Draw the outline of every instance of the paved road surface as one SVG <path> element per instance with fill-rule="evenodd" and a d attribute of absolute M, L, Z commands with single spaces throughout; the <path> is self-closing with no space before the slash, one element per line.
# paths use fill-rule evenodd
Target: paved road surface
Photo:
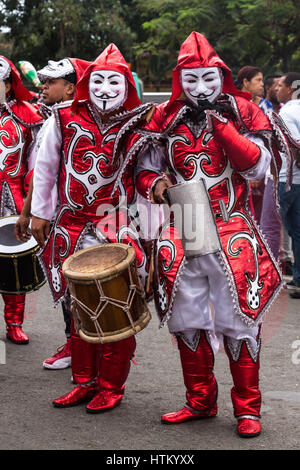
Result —
<path fill-rule="evenodd" d="M 182 406 L 185 399 L 178 354 L 172 343 L 166 327 L 158 330 L 158 321 L 152 305 L 153 317 L 148 327 L 137 335 L 138 344 L 136 357 L 137 365 L 132 365 L 124 399 L 121 406 L 110 412 L 96 415 L 87 414 L 83 405 L 67 409 L 57 409 L 52 406 L 52 400 L 71 389 L 71 370 L 51 371 L 42 369 L 42 361 L 54 352 L 58 346 L 64 343 L 64 327 L 60 307 L 53 309 L 48 287 L 44 286 L 41 290 L 27 297 L 27 318 L 23 328 L 31 337 L 29 345 L 15 345 L 6 341 L 3 315 L 0 320 L 0 358 L 6 364 L 0 364 L 0 425 L 1 433 L 0 446 L 1 450 L 128 450 L 250 450 L 294 450 L 299 449 L 300 379 L 300 300 L 289 299 L 285 290 L 274 305 L 265 324 L 265 332 L 261 360 L 261 388 L 263 395 L 262 420 L 264 430 L 260 437 L 253 439 L 241 439 L 235 433 L 235 427 L 230 398 L 231 378 L 229 373 L 227 357 L 222 351 L 217 355 L 215 371 L 219 386 L 219 417 L 204 421 L 196 421 L 175 426 L 168 426 L 160 424 L 160 415 L 165 412 L 173 411 Z"/>

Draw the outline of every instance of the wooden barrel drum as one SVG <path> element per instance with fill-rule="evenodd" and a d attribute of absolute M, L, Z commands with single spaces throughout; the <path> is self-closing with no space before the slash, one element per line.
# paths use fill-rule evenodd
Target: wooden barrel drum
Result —
<path fill-rule="evenodd" d="M 71 297 L 71 306 L 77 331 L 80 337 L 90 343 L 107 343 L 122 340 L 137 333 L 146 327 L 151 318 L 145 299 L 144 289 L 141 285 L 137 272 L 135 250 L 130 245 L 115 243 L 111 243 L 88 248 L 79 251 L 70 256 L 63 264 L 63 274 L 67 281 Z"/>

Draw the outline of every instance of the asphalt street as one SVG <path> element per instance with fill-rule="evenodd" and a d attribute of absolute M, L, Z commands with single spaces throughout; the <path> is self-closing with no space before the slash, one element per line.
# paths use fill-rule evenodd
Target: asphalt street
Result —
<path fill-rule="evenodd" d="M 146 329 L 137 334 L 136 364 L 132 364 L 124 398 L 120 406 L 109 412 L 93 415 L 87 413 L 84 404 L 68 409 L 53 408 L 52 400 L 72 389 L 70 368 L 58 371 L 46 370 L 42 367 L 43 360 L 51 355 L 65 342 L 63 317 L 61 307 L 54 309 L 47 285 L 27 296 L 24 330 L 30 337 L 29 345 L 16 345 L 6 341 L 3 314 L 0 320 L 0 408 L 0 450 L 107 450 L 111 451 L 134 450 L 180 451 L 205 450 L 299 450 L 300 380 L 300 300 L 290 299 L 284 289 L 265 319 L 261 357 L 261 375 L 260 384 L 263 398 L 262 415 L 263 432 L 261 436 L 251 439 L 241 439 L 236 434 L 230 395 L 232 383 L 226 356 L 222 349 L 216 357 L 215 372 L 219 388 L 219 412 L 216 418 L 170 426 L 161 424 L 159 415 L 181 408 L 185 402 L 185 394 L 177 349 L 174 345 L 166 327 L 159 329 L 157 316 L 151 303 L 152 319 Z"/>

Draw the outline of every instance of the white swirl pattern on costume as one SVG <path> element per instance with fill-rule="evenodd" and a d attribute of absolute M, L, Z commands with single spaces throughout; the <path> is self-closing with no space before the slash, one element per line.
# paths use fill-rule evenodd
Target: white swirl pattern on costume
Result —
<path fill-rule="evenodd" d="M 63 239 L 65 246 L 65 250 L 58 249 L 58 253 L 59 257 L 63 258 L 67 256 L 71 247 L 71 243 L 69 235 L 66 229 L 58 224 L 61 218 L 66 211 L 70 210 L 68 206 L 63 206 L 61 210 L 56 219 L 53 229 L 54 232 L 53 237 L 51 255 L 51 264 L 49 267 L 51 275 L 51 282 L 56 293 L 60 292 L 62 287 L 60 271 L 62 262 L 60 260 L 57 265 L 55 262 L 56 242 L 57 237 L 61 237 Z"/>
<path fill-rule="evenodd" d="M 9 116 L 4 116 L 1 120 L 1 126 L 2 130 L 0 132 L 0 171 L 4 171 L 6 167 L 6 163 L 5 162 L 8 156 L 13 155 L 19 153 L 17 164 L 15 170 L 7 174 L 13 177 L 17 175 L 20 169 L 22 161 L 22 154 L 24 143 L 22 131 L 19 124 Z M 10 121 L 16 129 L 17 135 L 17 141 L 14 141 L 11 146 L 5 145 L 3 141 L 3 137 L 10 137 L 8 132 L 2 128 Z"/>
<path fill-rule="evenodd" d="M 162 239 L 161 236 L 164 230 L 163 229 L 157 241 L 157 266 L 158 264 L 158 259 L 160 255 L 162 249 L 167 248 L 170 252 L 170 260 L 167 265 L 166 259 L 163 256 L 162 267 L 163 273 L 166 273 L 170 271 L 176 259 L 176 248 L 174 244 L 171 240 L 166 239 Z M 158 299 L 159 305 L 163 313 L 166 309 L 168 304 L 167 295 L 165 289 L 165 278 L 164 276 L 162 282 L 158 278 Z"/>
<path fill-rule="evenodd" d="M 231 214 L 231 218 L 235 217 L 239 217 L 243 219 L 247 224 L 251 233 L 240 232 L 234 235 L 229 239 L 228 246 L 228 253 L 232 256 L 239 256 L 242 250 L 239 246 L 235 251 L 233 248 L 233 243 L 237 240 L 244 239 L 248 241 L 251 246 L 253 252 L 255 263 L 255 274 L 253 280 L 247 271 L 245 271 L 245 275 L 249 286 L 246 297 L 249 308 L 253 310 L 257 310 L 260 306 L 260 291 L 263 287 L 263 281 L 259 282 L 259 267 L 258 256 L 262 251 L 261 247 L 251 226 L 248 220 L 245 215 L 239 212 L 235 212 Z"/>
<path fill-rule="evenodd" d="M 86 192 L 84 197 L 88 205 L 91 205 L 97 198 L 96 194 L 99 188 L 112 183 L 116 178 L 115 174 L 109 177 L 104 176 L 102 172 L 99 169 L 99 162 L 102 161 L 109 167 L 110 163 L 108 158 L 105 153 L 101 153 L 98 155 L 91 151 L 85 153 L 82 158 L 83 161 L 90 159 L 91 165 L 89 169 L 84 172 L 77 172 L 72 163 L 72 155 L 78 143 L 81 138 L 87 138 L 95 146 L 94 134 L 90 131 L 83 128 L 76 122 L 71 122 L 65 127 L 74 129 L 74 133 L 71 139 L 68 147 L 65 165 L 66 171 L 65 193 L 69 204 L 74 208 L 79 210 L 84 207 L 72 200 L 70 193 L 70 182 L 71 176 L 84 186 Z M 108 134 L 103 140 L 102 144 L 105 144 L 115 138 L 115 134 Z"/>
<path fill-rule="evenodd" d="M 177 183 L 182 183 L 186 181 L 204 179 L 208 191 L 213 187 L 218 185 L 225 181 L 226 181 L 228 189 L 228 199 L 227 212 L 230 213 L 234 206 L 236 199 L 234 185 L 232 178 L 234 170 L 233 169 L 228 158 L 226 158 L 226 165 L 222 167 L 220 173 L 211 175 L 203 169 L 203 162 L 212 163 L 211 158 L 207 153 L 201 152 L 198 154 L 188 154 L 183 165 L 187 166 L 192 162 L 195 168 L 191 176 L 185 178 L 177 169 L 175 165 L 173 147 L 179 141 L 189 146 L 190 142 L 184 135 L 173 135 L 168 137 L 168 141 L 167 148 L 169 160 L 176 179 Z"/>

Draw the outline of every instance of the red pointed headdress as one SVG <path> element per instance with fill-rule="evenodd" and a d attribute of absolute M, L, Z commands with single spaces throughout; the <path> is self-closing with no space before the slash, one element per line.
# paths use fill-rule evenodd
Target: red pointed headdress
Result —
<path fill-rule="evenodd" d="M 110 70 L 118 72 L 122 74 L 126 77 L 128 84 L 128 93 L 127 98 L 123 106 L 126 110 L 130 110 L 140 105 L 141 102 L 138 96 L 133 76 L 128 65 L 123 56 L 115 44 L 111 43 L 89 66 L 85 71 L 81 79 L 77 85 L 76 97 L 72 106 L 73 110 L 75 110 L 79 101 L 89 99 L 89 81 L 91 73 L 98 70 Z"/>
<path fill-rule="evenodd" d="M 4 56 L 0 56 L 0 57 L 8 63 L 10 67 L 10 71 L 12 79 L 12 90 L 14 91 L 14 95 L 17 101 L 25 101 L 30 100 L 32 99 L 32 95 L 28 89 L 23 85 L 20 74 L 12 62 L 5 57 Z"/>
<path fill-rule="evenodd" d="M 197 32 L 193 31 L 183 43 L 180 49 L 177 64 L 173 71 L 172 95 L 169 102 L 171 103 L 178 99 L 183 92 L 180 76 L 180 71 L 185 68 L 219 67 L 224 71 L 224 77 L 223 88 L 222 92 L 238 96 L 242 96 L 248 100 L 252 98 L 251 94 L 243 92 L 235 87 L 230 68 L 226 65 L 209 43 L 205 36 Z"/>
<path fill-rule="evenodd" d="M 77 82 L 81 79 L 84 73 L 88 67 L 91 63 L 91 62 L 84 60 L 76 58 L 69 58 L 75 70 L 77 78 Z"/>

